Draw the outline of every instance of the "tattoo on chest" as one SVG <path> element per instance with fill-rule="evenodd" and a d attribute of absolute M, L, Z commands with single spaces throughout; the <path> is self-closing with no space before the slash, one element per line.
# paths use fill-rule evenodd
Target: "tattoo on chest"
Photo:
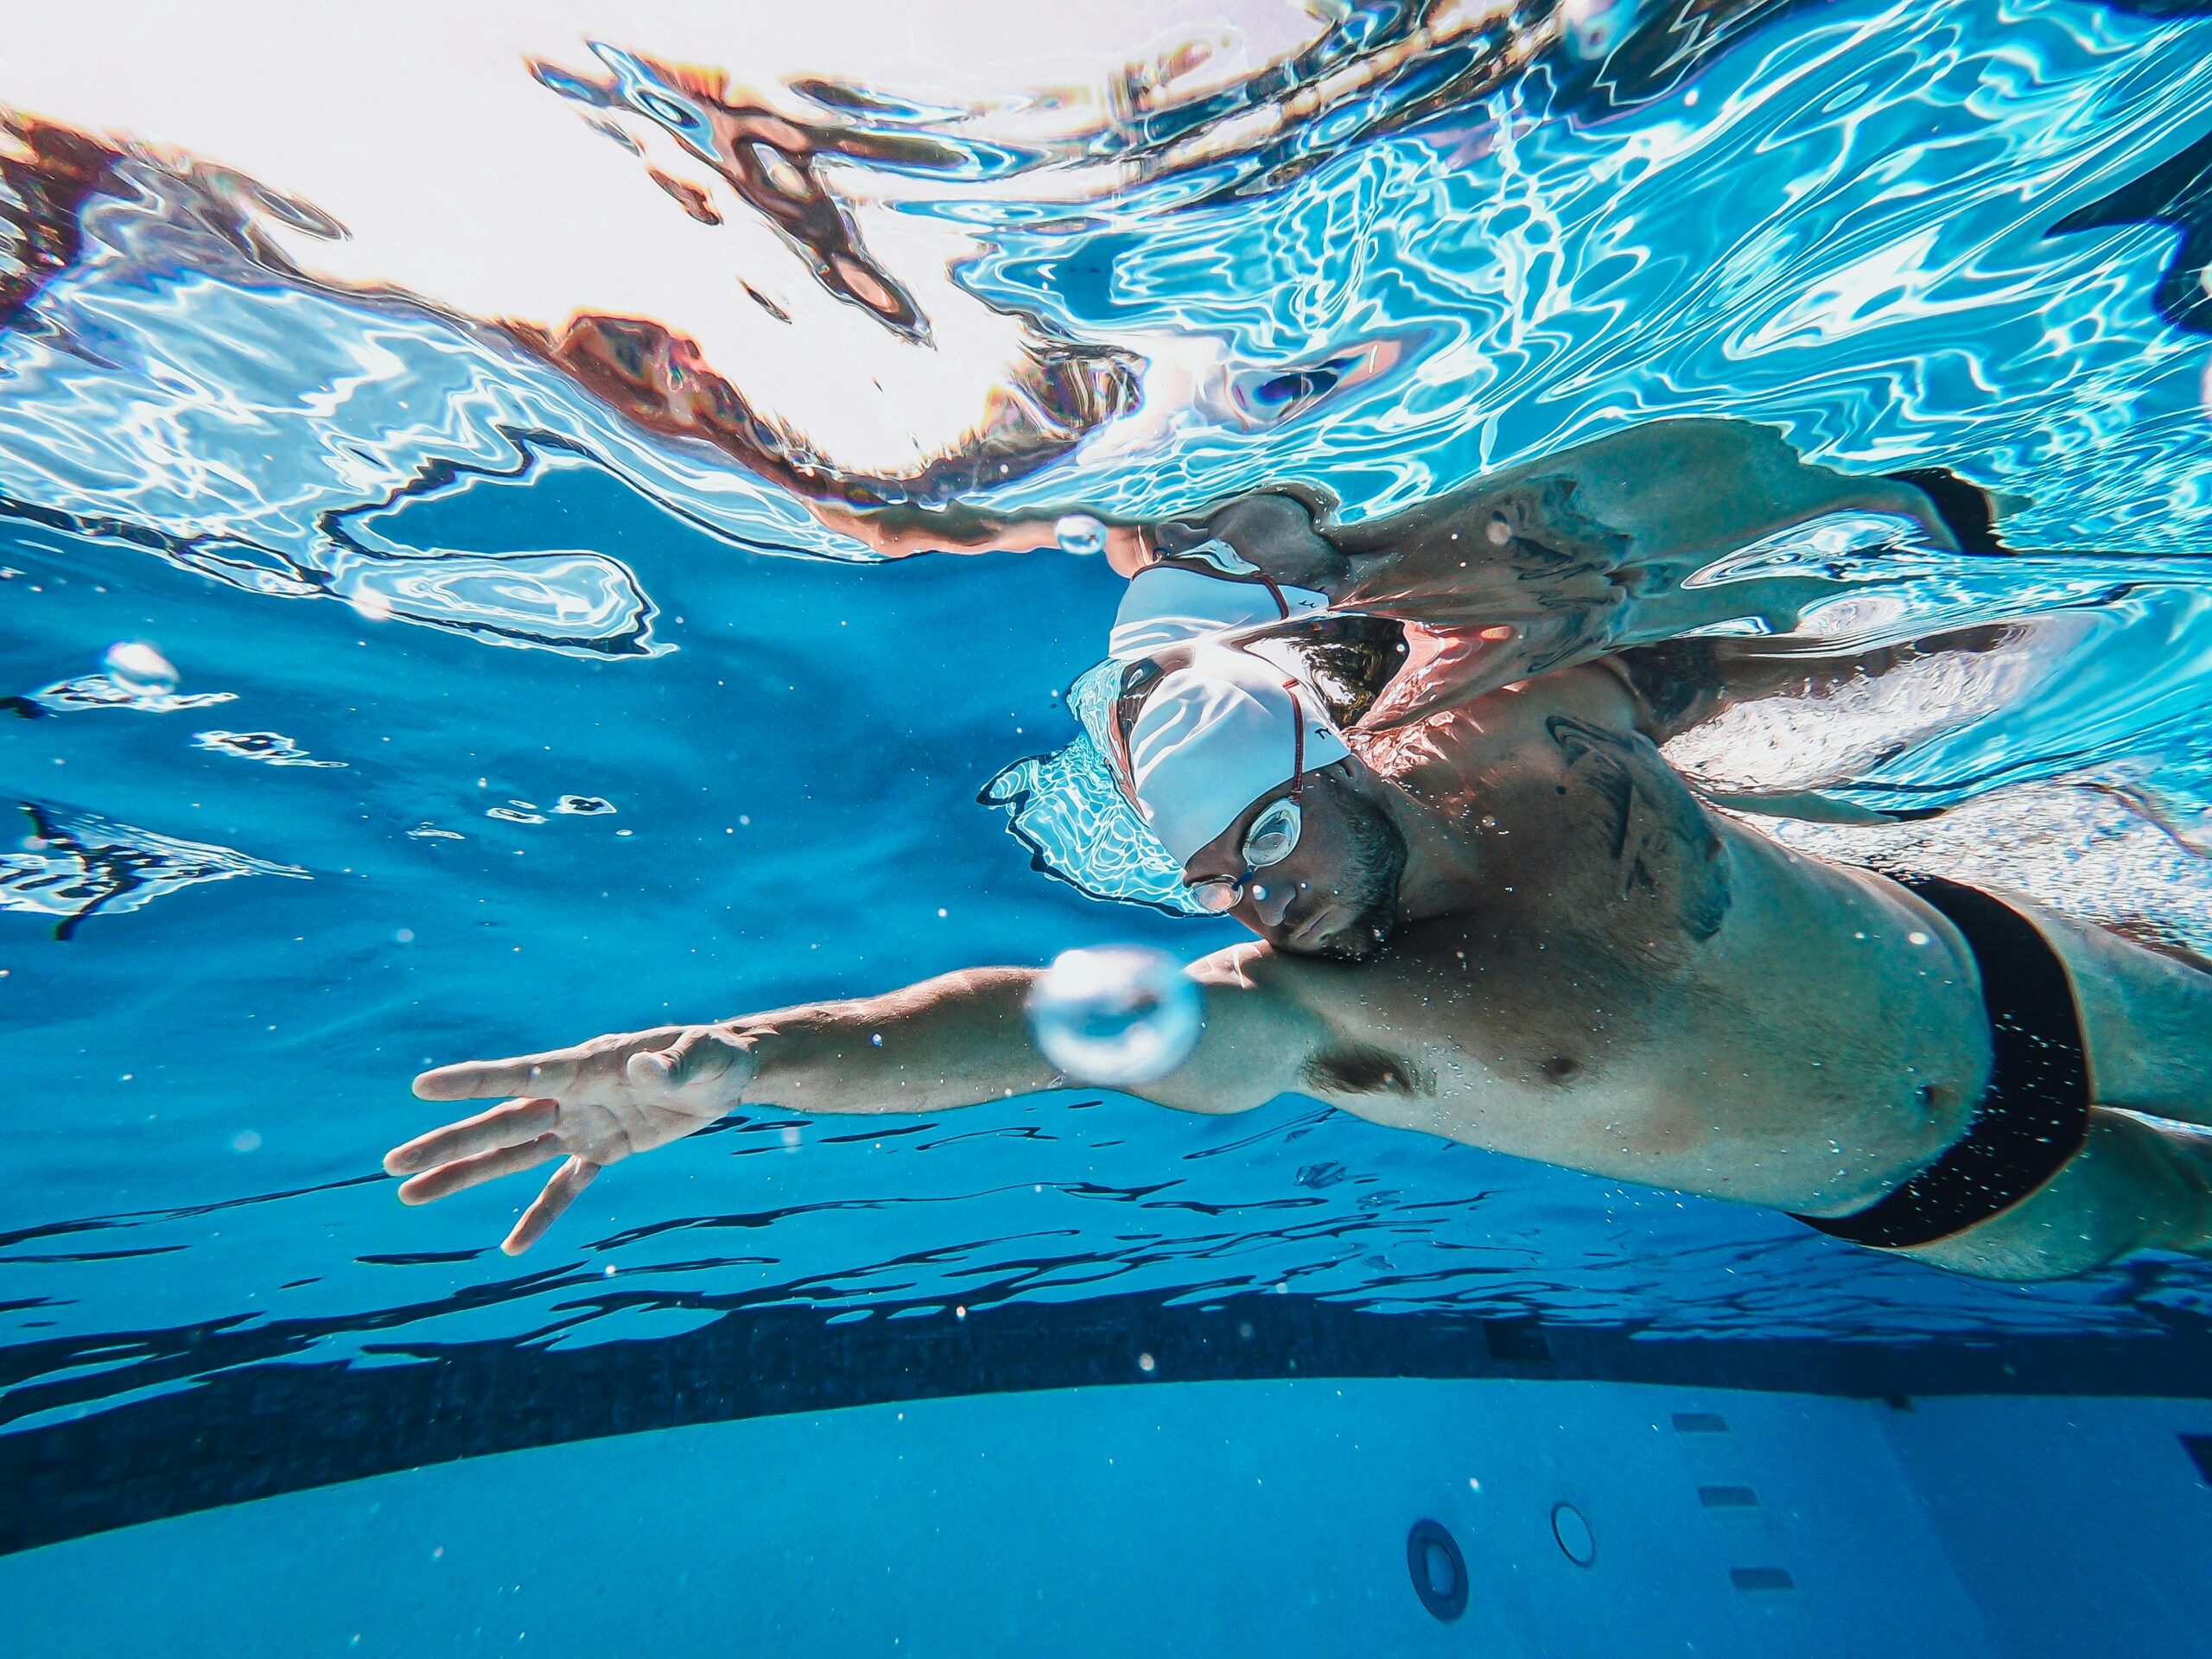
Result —
<path fill-rule="evenodd" d="M 1585 788 L 1598 804 L 1621 899 L 1643 893 L 1660 904 L 1695 942 L 1716 933 L 1732 902 L 1723 845 L 1688 789 L 1669 771 L 1652 744 L 1640 737 L 1625 738 L 1564 715 L 1548 717 L 1546 729 L 1567 761 L 1569 785 Z"/>

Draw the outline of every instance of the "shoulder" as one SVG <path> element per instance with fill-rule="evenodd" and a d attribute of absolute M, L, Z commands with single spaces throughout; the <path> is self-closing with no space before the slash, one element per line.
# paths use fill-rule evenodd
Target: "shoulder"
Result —
<path fill-rule="evenodd" d="M 1296 957 L 1256 944 L 1227 950 L 1192 966 L 1192 975 L 1245 1005 L 1235 1014 L 1246 1042 L 1262 1038 L 1268 1063 L 1281 1069 L 1286 1087 L 1338 1105 L 1352 1104 L 1363 1097 L 1428 1096 L 1437 1092 L 1437 1077 L 1422 1056 L 1450 1023 L 1447 1010 L 1426 994 L 1439 975 L 1436 949 L 1392 947 L 1368 961 L 1352 962 Z M 1209 1013 L 1221 1003 L 1210 995 Z"/>

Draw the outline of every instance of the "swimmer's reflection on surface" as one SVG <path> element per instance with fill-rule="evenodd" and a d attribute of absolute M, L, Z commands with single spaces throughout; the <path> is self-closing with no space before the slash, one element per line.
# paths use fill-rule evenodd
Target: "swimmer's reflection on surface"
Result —
<path fill-rule="evenodd" d="M 1833 1234 L 1980 1276 L 2029 1281 L 2086 1271 L 2139 1249 L 2212 1252 L 2212 1139 L 2185 1126 L 2212 1126 L 2212 966 L 2154 951 L 2035 906 L 1930 877 L 1904 882 L 1792 853 L 1709 808 L 1662 759 L 1656 742 L 1719 697 L 1758 694 L 1698 671 L 1802 674 L 1683 641 L 1673 666 L 1635 653 L 1742 610 L 1745 588 L 1714 592 L 1684 580 L 1736 547 L 1839 512 L 1895 515 L 1939 549 L 1990 531 L 1947 479 L 1857 479 L 1805 465 L 1756 427 L 1662 422 L 1539 462 L 1352 533 L 1327 531 L 1305 504 L 1279 494 L 1236 502 L 1201 524 L 1119 529 L 1116 542 L 1262 588 L 1278 624 L 1345 610 L 1413 625 L 1446 641 L 1424 666 L 1384 665 L 1355 714 L 1244 631 L 1191 630 L 1166 607 L 1125 604 L 1112 650 L 1128 661 L 1113 735 L 1120 780 L 1202 906 L 1236 917 L 1257 937 L 1189 968 L 1204 996 L 1205 1032 L 1182 1066 L 1133 1092 L 1180 1110 L 1236 1113 L 1294 1090 L 1370 1120 L 1595 1173 L 1782 1210 Z M 392 1151 L 404 1199 L 422 1203 L 557 1159 L 563 1160 L 505 1244 L 527 1249 L 604 1165 L 689 1134 L 748 1103 L 821 1114 L 931 1111 L 1065 1084 L 1033 1044 L 1023 1006 L 1040 969 L 998 966 L 949 975 L 887 995 L 601 1039 L 569 1050 L 427 1071 L 415 1087 L 426 1100 L 512 1099 Z M 1831 584 L 1789 575 L 1750 591 L 1776 634 Z"/>
<path fill-rule="evenodd" d="M 1325 502 L 1303 489 L 1255 492 L 1189 520 L 1105 527 L 1105 553 L 1119 571 L 1167 587 L 1166 570 L 1222 577 L 1225 561 L 1271 596 L 1236 616 L 1202 599 L 1214 625 L 1240 621 L 1302 658 L 1338 721 L 1377 733 L 1427 718 L 1516 681 L 1585 661 L 1603 660 L 1627 683 L 1648 734 L 1662 744 L 1743 703 L 1814 693 L 1948 652 L 2033 652 L 2035 623 L 1974 626 L 1846 651 L 1799 631 L 1817 606 L 1853 593 L 1859 582 L 1801 557 L 1781 569 L 1703 580 L 1714 566 L 1748 546 L 1828 525 L 1884 526 L 1896 542 L 1936 553 L 1999 554 L 1994 499 L 1940 468 L 1863 476 L 1802 461 L 1773 429 L 1730 418 L 1653 421 L 1487 475 L 1433 502 L 1353 526 L 1332 523 Z M 1029 550 L 1052 543 L 1052 522 L 1001 518 L 963 507 L 889 509 L 862 515 L 817 502 L 811 509 L 824 523 L 885 554 Z M 1862 806 L 1804 790 L 1719 794 L 1706 791 L 1733 809 L 1841 822 L 1879 821 Z"/>

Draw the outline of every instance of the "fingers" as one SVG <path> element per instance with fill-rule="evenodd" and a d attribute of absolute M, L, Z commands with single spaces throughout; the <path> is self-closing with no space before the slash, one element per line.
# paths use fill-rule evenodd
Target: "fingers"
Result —
<path fill-rule="evenodd" d="M 517 1146 L 505 1147 L 449 1161 L 404 1182 L 397 1193 L 403 1204 L 417 1205 L 428 1203 L 519 1171 L 540 1165 L 561 1154 L 558 1141 L 548 1134 Z"/>
<path fill-rule="evenodd" d="M 388 1174 L 409 1175 L 480 1154 L 529 1143 L 554 1127 L 558 1116 L 559 1104 L 550 1098 L 525 1098 L 515 1100 L 420 1136 L 388 1153 L 383 1164 Z"/>
<path fill-rule="evenodd" d="M 550 1179 L 500 1246 L 506 1255 L 518 1255 L 535 1243 L 599 1173 L 601 1166 L 571 1156 Z"/>
<path fill-rule="evenodd" d="M 557 1095 L 569 1087 L 575 1078 L 580 1057 L 577 1051 L 569 1050 L 494 1061 L 468 1062 L 438 1067 L 417 1076 L 412 1087 L 417 1098 L 433 1101 L 455 1101 L 507 1096 Z"/>

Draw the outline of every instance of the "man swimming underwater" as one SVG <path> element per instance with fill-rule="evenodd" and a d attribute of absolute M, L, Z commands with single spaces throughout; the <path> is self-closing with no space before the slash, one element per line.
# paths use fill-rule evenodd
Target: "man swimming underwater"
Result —
<path fill-rule="evenodd" d="M 1173 601 L 1157 582 L 1123 606 L 1114 749 L 1122 782 L 1203 909 L 1234 915 L 1258 937 L 1191 966 L 1204 996 L 1204 1034 L 1178 1070 L 1132 1092 L 1185 1111 L 1237 1113 L 1294 1090 L 1370 1120 L 1602 1175 L 1775 1208 L 1833 1235 L 1981 1276 L 2028 1281 L 2082 1272 L 2141 1248 L 2212 1253 L 2212 1138 L 2185 1126 L 2212 1125 L 2212 973 L 2045 911 L 1929 877 L 1905 882 L 1796 855 L 1705 805 L 1657 752 L 1682 710 L 1604 649 L 1637 594 L 1503 625 L 1525 678 L 1437 698 L 1398 721 L 1347 731 L 1309 680 L 1207 628 L 1158 627 Z M 815 1114 L 925 1112 L 1065 1084 L 1033 1044 L 1023 1008 L 1039 969 L 984 967 L 880 995 L 596 1039 L 570 1050 L 432 1070 L 415 1083 L 425 1100 L 510 1099 L 389 1154 L 404 1201 L 419 1204 L 562 1158 L 504 1247 L 526 1249 L 605 1165 L 692 1133 L 748 1103 Z M 1478 536 L 1510 552 L 1493 498 L 1459 515 L 1425 509 L 1436 547 Z M 1184 550 L 1239 576 L 1252 564 L 1218 518 Z M 1269 616 L 1287 623 L 1304 602 L 1264 569 Z M 1310 526 L 1302 530 L 1358 578 L 1357 559 Z M 1530 646 L 1535 624 L 1565 614 L 1550 642 Z M 1527 673 L 1532 651 L 1564 664 Z"/>

